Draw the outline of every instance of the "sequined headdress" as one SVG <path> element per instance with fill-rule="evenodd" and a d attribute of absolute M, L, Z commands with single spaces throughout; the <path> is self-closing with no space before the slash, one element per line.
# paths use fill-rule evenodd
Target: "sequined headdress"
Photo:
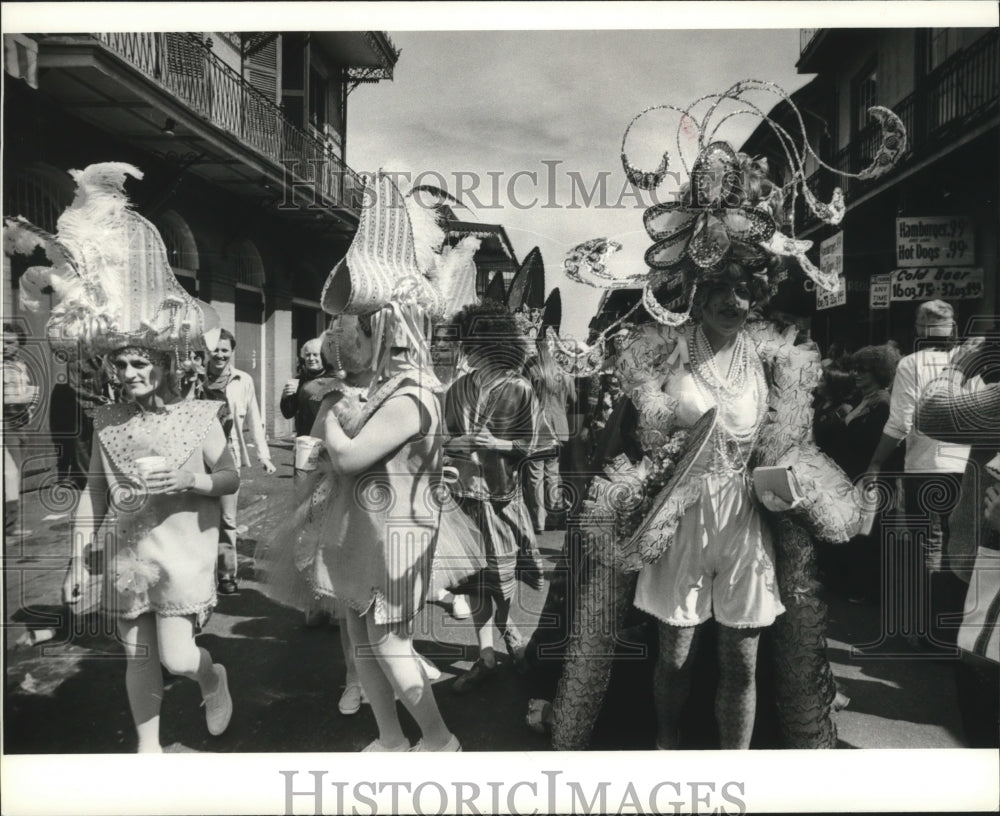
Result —
<path fill-rule="evenodd" d="M 627 179 L 639 189 L 653 191 L 665 180 L 670 164 L 670 151 L 664 152 L 659 166 L 651 173 L 637 168 L 630 161 L 626 148 L 630 131 L 639 120 L 653 111 L 670 111 L 680 117 L 674 136 L 682 169 L 689 176 L 675 200 L 652 205 L 643 214 L 644 227 L 653 243 L 644 255 L 649 272 L 624 278 L 608 272 L 607 259 L 621 246 L 606 239 L 595 239 L 573 248 L 563 264 L 568 278 L 606 289 L 640 285 L 643 289 L 642 303 L 657 321 L 676 326 L 688 321 L 697 286 L 725 264 L 733 260 L 760 277 L 769 275 L 770 262 L 777 257 L 792 257 L 817 287 L 830 291 L 838 285 L 837 277 L 822 272 L 805 255 L 813 242 L 796 238 L 794 221 L 795 201 L 800 194 L 811 212 L 826 224 L 838 225 L 846 212 L 842 189 L 836 188 L 829 203 L 820 201 L 806 184 L 805 158 L 810 157 L 816 165 L 844 177 L 872 180 L 890 169 L 906 149 L 906 132 L 899 118 L 886 107 L 869 107 L 869 114 L 881 126 L 881 142 L 871 164 L 859 173 L 845 173 L 823 162 L 809 146 L 801 114 L 787 93 L 773 83 L 744 79 L 723 92 L 702 97 L 685 109 L 666 104 L 646 108 L 630 121 L 622 138 L 621 159 Z M 733 117 L 747 113 L 767 123 L 783 151 L 790 174 L 782 185 L 769 179 L 767 160 L 744 155 L 717 137 L 720 126 Z M 793 114 L 796 134 L 780 125 L 748 97 L 757 91 L 777 95 Z M 689 168 L 681 149 L 682 134 L 696 139 L 697 156 Z M 661 304 L 655 292 L 674 293 L 667 305 Z M 782 213 L 791 213 L 789 224 L 782 224 Z"/>
<path fill-rule="evenodd" d="M 179 284 L 169 264 L 165 245 L 156 227 L 133 210 L 124 189 L 126 177 L 142 179 L 142 172 L 130 164 L 108 162 L 70 171 L 77 185 L 75 199 L 57 221 L 57 233 L 54 237 L 19 217 L 6 220 L 8 252 L 30 253 L 42 247 L 53 266 L 29 268 L 21 280 L 21 303 L 27 311 L 44 315 L 48 310 L 47 290 L 51 289 L 54 303 L 46 322 L 46 334 L 53 349 L 66 359 L 93 358 L 128 346 L 187 358 L 187 351 L 212 347 L 219 331 L 219 318 L 211 307 L 189 295 Z"/>

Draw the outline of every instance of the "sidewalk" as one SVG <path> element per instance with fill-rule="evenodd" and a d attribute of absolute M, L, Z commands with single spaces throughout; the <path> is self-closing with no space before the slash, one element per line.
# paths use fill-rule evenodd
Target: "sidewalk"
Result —
<path fill-rule="evenodd" d="M 112 753 L 134 751 L 134 732 L 128 710 L 120 651 L 97 617 L 69 619 L 59 601 L 69 546 L 70 496 L 30 493 L 24 497 L 25 526 L 35 531 L 22 542 L 8 542 L 5 548 L 5 747 L 9 753 Z M 217 661 L 227 664 L 236 709 L 231 727 L 221 738 L 206 734 L 197 684 L 168 677 L 161 738 L 166 751 L 280 752 L 285 751 L 358 751 L 377 735 L 369 706 L 350 718 L 336 711 L 344 674 L 338 631 L 329 627 L 305 629 L 301 613 L 270 601 L 245 567 L 238 595 L 222 597 L 200 640 Z M 950 664 L 924 660 L 918 655 L 858 659 L 849 646 L 876 640 L 879 609 L 851 605 L 833 595 L 830 599 L 829 654 L 842 689 L 852 699 L 849 707 L 835 715 L 842 747 L 945 748 L 961 746 Z M 549 750 L 548 739 L 529 730 L 524 722 L 528 698 L 535 693 L 532 677 L 518 675 L 507 665 L 483 687 L 460 697 L 449 690 L 454 677 L 469 667 L 477 655 L 472 621 L 455 621 L 441 605 L 428 604 L 416 621 L 416 644 L 443 672 L 434 687 L 442 714 L 467 750 Z M 245 565 L 257 542 L 275 528 L 292 489 L 291 450 L 279 442 L 271 447 L 278 473 L 269 477 L 258 468 L 244 470 L 240 500 L 241 554 Z M 615 682 L 638 684 L 602 734 L 603 747 L 644 748 L 649 722 L 647 667 L 636 666 Z M 535 628 L 547 591 L 534 592 L 521 585 L 512 616 L 527 637 Z M 562 547 L 562 533 L 545 533 L 539 542 L 547 569 L 551 569 Z M 52 629 L 52 640 L 20 648 L 16 641 L 29 630 Z M 404 728 L 414 737 L 416 727 L 404 712 Z M 508 664 L 499 638 L 495 636 L 501 663 Z"/>

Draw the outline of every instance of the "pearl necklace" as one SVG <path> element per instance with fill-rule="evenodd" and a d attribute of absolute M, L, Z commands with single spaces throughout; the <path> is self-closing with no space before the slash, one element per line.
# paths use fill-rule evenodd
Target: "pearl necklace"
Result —
<path fill-rule="evenodd" d="M 722 377 L 714 358 L 714 353 L 700 326 L 695 329 L 692 356 L 692 374 L 696 385 L 706 399 L 713 400 L 719 409 L 714 441 L 719 464 L 734 472 L 741 473 L 748 477 L 750 460 L 766 411 L 766 384 L 759 360 L 753 360 L 743 332 L 739 332 L 726 378 Z M 731 428 L 726 421 L 725 407 L 743 394 L 750 383 L 751 368 L 755 376 L 758 398 L 757 415 L 752 426 L 746 431 L 738 432 Z"/>
<path fill-rule="evenodd" d="M 714 394 L 730 398 L 737 397 L 745 391 L 750 367 L 749 357 L 744 333 L 740 330 L 734 345 L 727 374 L 723 377 L 717 365 L 714 352 L 701 326 L 695 327 L 692 360 L 692 368 L 698 380 L 702 383 Z"/>

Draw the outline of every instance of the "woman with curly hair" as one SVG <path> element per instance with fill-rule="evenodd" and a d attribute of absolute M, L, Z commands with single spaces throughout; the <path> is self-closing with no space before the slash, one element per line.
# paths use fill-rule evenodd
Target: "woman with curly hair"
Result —
<path fill-rule="evenodd" d="M 496 625 L 515 664 L 522 664 L 525 646 L 522 637 L 510 619 L 511 600 L 514 594 L 519 552 L 532 560 L 519 577 L 540 590 L 542 579 L 532 523 L 525 504 L 521 482 L 521 466 L 534 448 L 540 409 L 529 381 L 521 374 L 527 351 L 524 339 L 512 315 L 501 304 L 489 302 L 465 308 L 456 317 L 461 348 L 470 372 L 458 378 L 446 392 L 445 419 L 451 438 L 445 447 L 459 473 L 451 488 L 460 506 L 483 536 L 487 567 L 469 589 L 480 654 L 471 669 L 454 681 L 453 690 L 460 694 L 480 685 L 499 670 L 493 646 L 492 626 Z"/>
<path fill-rule="evenodd" d="M 890 414 L 890 393 L 896 368 L 902 355 L 894 344 L 865 346 L 848 357 L 847 364 L 861 398 L 857 405 L 846 415 L 837 450 L 832 453 L 832 457 L 852 481 L 860 479 L 866 472 L 873 454 L 880 441 L 883 428 Z M 878 598 L 879 564 L 880 518 L 876 517 L 871 528 L 852 538 L 847 550 L 847 598 L 853 603 L 873 602 Z M 901 470 L 902 463 L 898 450 L 884 468 L 889 472 Z M 895 486 L 882 478 L 879 493 L 884 496 L 893 496 Z"/>

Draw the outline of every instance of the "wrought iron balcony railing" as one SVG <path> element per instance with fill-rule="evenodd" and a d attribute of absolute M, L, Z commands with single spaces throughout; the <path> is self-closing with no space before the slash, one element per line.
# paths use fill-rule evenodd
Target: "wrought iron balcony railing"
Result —
<path fill-rule="evenodd" d="M 259 92 L 214 53 L 209 45 L 196 34 L 184 33 L 114 32 L 88 35 L 175 96 L 206 121 L 230 134 L 281 169 L 286 167 L 299 183 L 314 184 L 322 203 L 360 211 L 364 186 L 359 176 L 345 164 L 332 148 L 291 123 L 278 105 Z"/>
<path fill-rule="evenodd" d="M 908 155 L 924 154 L 946 142 L 959 129 L 967 129 L 991 115 L 995 115 L 1000 105 L 1000 37 L 991 31 L 967 49 L 957 53 L 916 84 L 915 91 L 892 106 L 906 128 L 908 136 Z M 839 170 L 856 173 L 870 164 L 879 146 L 881 134 L 876 124 L 870 124 L 855 134 L 851 142 L 828 161 Z M 816 172 L 807 181 L 812 189 L 822 200 L 829 200 L 834 186 L 841 186 L 848 201 L 880 182 L 833 178 L 827 172 Z M 796 221 L 805 225 L 816 221 L 806 209 L 797 207 Z"/>

